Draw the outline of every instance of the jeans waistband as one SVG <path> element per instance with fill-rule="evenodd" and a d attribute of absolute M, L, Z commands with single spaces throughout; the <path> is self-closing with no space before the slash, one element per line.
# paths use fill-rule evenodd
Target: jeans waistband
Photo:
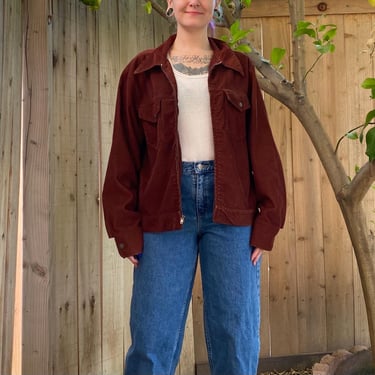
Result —
<path fill-rule="evenodd" d="M 214 162 L 215 161 L 212 160 L 208 161 L 188 162 L 182 162 L 182 173 L 186 175 L 191 174 L 201 174 L 210 173 L 214 172 Z"/>

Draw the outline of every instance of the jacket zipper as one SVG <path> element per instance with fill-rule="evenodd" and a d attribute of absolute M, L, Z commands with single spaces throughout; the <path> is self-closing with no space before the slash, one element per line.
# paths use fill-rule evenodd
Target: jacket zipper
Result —
<path fill-rule="evenodd" d="M 175 129 L 176 135 L 175 133 L 177 143 L 176 152 L 176 156 L 175 154 L 176 161 L 175 166 L 176 168 L 177 182 L 180 206 L 179 209 L 179 213 L 180 217 L 179 224 L 182 225 L 184 224 L 185 217 L 182 210 L 181 198 L 181 188 L 180 177 L 181 179 L 180 170 L 180 165 L 181 157 L 179 152 L 180 148 L 179 137 L 177 127 L 177 123 L 178 119 L 176 118 L 175 117 L 176 131 Z M 166 72 L 163 64 L 160 64 L 161 68 L 168 80 L 173 90 L 175 100 L 177 103 L 177 95 L 175 86 Z"/>

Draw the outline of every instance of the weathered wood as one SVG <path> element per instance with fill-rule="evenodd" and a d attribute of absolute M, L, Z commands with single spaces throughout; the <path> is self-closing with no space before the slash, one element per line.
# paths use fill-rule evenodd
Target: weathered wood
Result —
<path fill-rule="evenodd" d="M 125 278 L 132 273 L 130 263 L 120 258 L 112 240 L 108 239 L 104 226 L 104 221 L 102 220 L 101 228 L 102 236 L 102 310 L 103 342 L 102 346 L 103 358 L 103 375 L 123 375 L 124 365 L 125 342 L 129 341 L 128 317 L 129 317 L 130 290 L 131 280 L 125 284 Z M 126 32 L 120 29 L 119 19 L 122 12 L 118 13 L 118 6 L 123 6 L 108 1 L 102 3 L 101 9 L 98 13 L 99 19 L 99 35 L 100 97 L 101 147 L 100 151 L 101 163 L 100 187 L 105 174 L 112 137 L 114 110 L 114 105 L 116 101 L 117 87 L 119 75 L 122 68 L 119 57 L 120 53 L 120 32 Z"/>
<path fill-rule="evenodd" d="M 298 324 L 299 352 L 312 352 L 325 351 L 327 344 L 326 319 L 326 302 L 323 234 L 321 207 L 324 203 L 321 191 L 320 177 L 321 173 L 321 167 L 319 159 L 309 139 L 301 126 L 293 115 L 292 120 L 293 177 L 294 201 L 296 223 L 295 242 L 297 265 L 296 273 L 297 277 L 298 303 Z M 307 48 L 306 57 L 306 68 L 310 67 L 317 56 Z M 319 79 L 313 78 L 309 87 L 315 93 L 320 92 Z"/>
<path fill-rule="evenodd" d="M 321 183 L 323 202 L 322 208 L 324 243 L 325 282 L 327 317 L 326 325 L 327 335 L 327 350 L 334 350 L 340 347 L 350 348 L 353 344 L 354 331 L 353 300 L 353 273 L 352 248 L 342 215 L 333 193 L 326 174 L 322 170 Z M 313 94 L 316 107 L 323 122 L 327 124 L 327 132 L 333 145 L 350 126 L 347 122 L 347 110 L 349 106 L 346 93 L 348 89 L 345 78 L 346 73 L 350 68 L 345 59 L 345 37 L 343 32 L 339 32 L 335 39 L 336 50 L 334 54 L 327 55 L 314 69 L 307 82 L 318 81 L 318 85 L 311 86 L 317 90 Z M 340 31 L 345 30 L 345 17 L 341 15 L 331 15 L 323 22 L 336 24 Z M 339 151 L 340 158 L 347 168 L 348 161 L 348 147 L 344 143 Z"/>
<path fill-rule="evenodd" d="M 266 252 L 262 255 L 261 275 L 261 317 L 260 334 L 261 342 L 260 355 L 264 357 L 270 356 L 272 352 L 271 343 L 272 344 L 270 326 L 270 279 L 269 275 L 270 263 L 270 253 Z M 241 22 L 241 26 L 246 29 L 251 29 L 254 31 L 249 34 L 249 39 L 254 47 L 260 51 L 264 52 L 263 37 L 263 20 L 255 18 L 244 18 Z M 272 123 L 272 115 L 270 119 Z"/>
<path fill-rule="evenodd" d="M 101 236 L 99 230 L 99 175 L 99 107 L 100 99 L 99 94 L 98 39 L 97 14 L 80 3 L 77 3 L 77 32 L 79 36 L 77 40 L 77 71 L 76 75 L 77 105 L 76 117 L 77 121 L 77 179 L 77 238 L 78 260 L 78 333 L 79 355 L 79 373 L 90 374 L 100 374 L 102 370 L 102 328 L 101 324 L 102 316 L 102 279 Z"/>
<path fill-rule="evenodd" d="M 293 159 L 298 161 L 294 167 L 294 206 L 296 210 L 296 249 L 297 259 L 298 307 L 298 320 L 299 352 L 315 352 L 326 347 L 326 322 L 324 256 L 321 209 L 320 170 L 319 160 L 309 141 L 298 124 L 293 119 Z"/>
<path fill-rule="evenodd" d="M 200 263 L 198 260 L 196 275 L 193 290 L 192 300 L 194 333 L 194 343 L 195 359 L 196 363 L 202 363 L 207 362 L 208 356 L 206 346 L 204 329 L 203 306 L 203 295 L 201 273 L 200 267 Z"/>
<path fill-rule="evenodd" d="M 270 324 L 269 329 L 270 335 L 272 356 L 278 356 L 298 352 L 299 336 L 290 334 L 298 331 L 297 291 L 297 277 L 294 271 L 298 266 L 296 259 L 295 232 L 295 217 L 297 213 L 294 206 L 293 195 L 293 166 L 291 119 L 290 112 L 278 102 L 266 95 L 265 99 L 275 141 L 278 147 L 283 164 L 288 196 L 287 216 L 284 228 L 280 233 L 275 242 L 275 250 L 269 256 L 269 267 L 268 271 L 269 285 L 269 304 Z M 290 39 L 290 28 L 287 18 L 263 19 L 263 31 L 268 37 L 264 39 L 263 47 L 264 55 L 270 57 L 272 48 L 276 46 L 285 46 L 289 51 Z M 283 74 L 290 76 L 291 62 L 285 59 Z M 280 313 L 283 317 L 283 324 L 280 324 Z"/>
<path fill-rule="evenodd" d="M 313 15 L 317 16 L 325 14 L 366 14 L 375 12 L 374 8 L 369 5 L 367 1 L 361 0 L 346 0 L 348 1 L 340 0 L 329 0 L 322 2 L 314 0 L 305 0 L 305 15 Z M 273 17 L 289 16 L 288 0 L 272 0 L 268 1 L 260 0 L 253 0 L 251 5 L 252 6 L 243 10 L 242 15 L 244 18 Z"/>
<path fill-rule="evenodd" d="M 194 352 L 195 347 L 194 336 L 193 324 L 192 303 L 190 303 L 188 313 L 183 344 L 179 363 L 175 373 L 175 375 L 195 375 L 195 362 L 196 364 L 195 355 L 195 350 Z"/>
<path fill-rule="evenodd" d="M 15 304 L 15 285 L 17 246 L 19 219 L 18 213 L 19 207 L 21 148 L 21 95 L 22 85 L 21 81 L 22 73 L 22 2 L 18 0 L 6 1 L 0 3 L 0 28 L 1 32 L 0 41 L 0 162 L 0 302 L 0 370 L 1 374 L 10 374 L 12 370 L 14 312 Z"/>
<path fill-rule="evenodd" d="M 49 365 L 48 360 L 50 351 L 49 338 L 50 265 L 49 214 L 49 120 L 51 97 L 51 93 L 49 89 L 51 84 L 49 59 L 51 48 L 49 41 L 50 29 L 51 25 L 47 22 L 49 13 L 47 0 L 25 1 L 25 12 L 28 18 L 26 37 L 25 62 L 25 76 L 27 80 L 28 95 L 26 99 L 30 110 L 25 116 L 24 124 L 25 130 L 24 209 L 23 294 L 23 373 L 30 375 L 36 374 L 49 373 Z"/>
<path fill-rule="evenodd" d="M 50 358 L 51 366 L 54 375 L 78 375 L 79 371 L 78 330 L 78 306 L 77 291 L 78 279 L 77 268 L 78 260 L 77 237 L 77 185 L 76 181 L 77 169 L 76 165 L 77 151 L 77 121 L 76 116 L 77 108 L 76 75 L 77 66 L 76 59 L 77 30 L 76 0 L 61 1 L 53 0 L 53 56 L 52 61 L 53 73 L 53 108 L 51 115 L 50 160 L 51 168 L 50 209 L 53 214 L 50 219 L 51 242 L 53 246 L 51 257 L 52 282 L 50 319 L 51 353 Z"/>

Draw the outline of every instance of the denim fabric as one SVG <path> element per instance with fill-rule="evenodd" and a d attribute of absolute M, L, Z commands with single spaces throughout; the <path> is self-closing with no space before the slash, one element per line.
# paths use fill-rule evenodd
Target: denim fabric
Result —
<path fill-rule="evenodd" d="M 204 303 L 204 318 L 206 341 L 211 371 L 211 375 L 255 375 L 257 371 L 259 350 L 260 298 L 260 262 L 255 266 L 251 264 L 249 241 L 252 229 L 247 226 L 234 226 L 212 223 L 214 185 L 214 162 L 183 163 L 183 173 L 181 184 L 183 213 L 185 217 L 183 228 L 179 230 L 157 233 L 144 233 L 144 250 L 138 266 L 134 271 L 134 279 L 130 321 L 132 342 L 126 358 L 125 375 L 174 375 L 181 350 L 186 318 L 192 291 L 198 256 L 200 257 Z"/>

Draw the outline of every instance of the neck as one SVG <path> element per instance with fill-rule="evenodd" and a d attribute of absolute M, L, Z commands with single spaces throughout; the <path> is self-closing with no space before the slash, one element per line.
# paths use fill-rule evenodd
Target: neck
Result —
<path fill-rule="evenodd" d="M 172 49 L 184 53 L 190 53 L 206 51 L 210 51 L 211 49 L 208 38 L 207 30 L 203 31 L 198 31 L 194 33 L 190 32 L 186 32 L 182 29 L 178 31 Z"/>

